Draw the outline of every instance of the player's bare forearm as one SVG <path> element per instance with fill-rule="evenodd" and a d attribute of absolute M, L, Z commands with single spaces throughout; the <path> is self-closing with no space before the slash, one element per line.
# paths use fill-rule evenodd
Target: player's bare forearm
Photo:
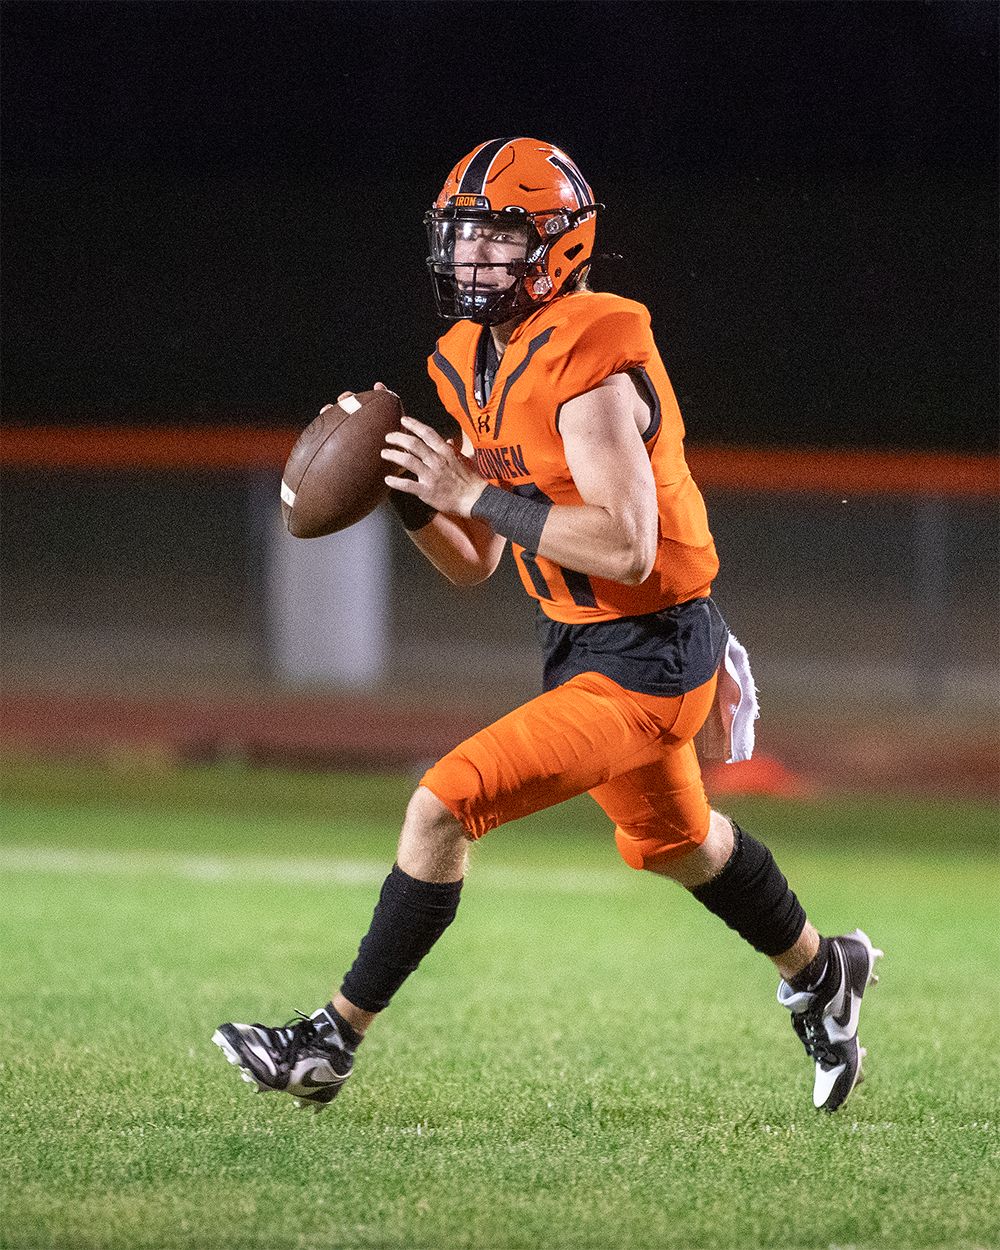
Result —
<path fill-rule="evenodd" d="M 563 405 L 560 414 L 560 427 L 567 464 L 584 503 L 580 506 L 552 506 L 539 541 L 539 554 L 567 568 L 631 585 L 641 584 L 651 572 L 655 561 L 658 531 L 658 511 L 654 478 L 640 432 L 649 416 L 627 374 L 611 376 L 598 387 Z"/>
<path fill-rule="evenodd" d="M 475 585 L 489 577 L 498 565 L 506 540 L 494 533 L 487 524 L 472 518 L 462 518 L 438 512 L 427 525 L 409 534 L 412 542 L 441 573 L 456 585 Z"/>
<path fill-rule="evenodd" d="M 404 432 L 389 434 L 381 454 L 389 471 L 385 480 L 391 487 L 417 497 L 438 511 L 428 524 L 410 532 L 411 539 L 431 563 L 456 585 L 474 585 L 489 577 L 499 562 L 506 540 L 493 532 L 489 525 L 471 516 L 471 508 L 486 484 L 475 468 L 474 459 L 427 425 L 408 417 L 403 417 Z M 394 466 L 414 476 L 398 477 L 392 470 Z"/>
<path fill-rule="evenodd" d="M 536 553 L 568 569 L 630 585 L 640 585 L 650 574 L 655 556 L 655 510 L 651 528 L 646 509 L 629 507 L 606 508 L 598 505 L 585 504 L 577 506 L 554 506 L 549 510 Z"/>

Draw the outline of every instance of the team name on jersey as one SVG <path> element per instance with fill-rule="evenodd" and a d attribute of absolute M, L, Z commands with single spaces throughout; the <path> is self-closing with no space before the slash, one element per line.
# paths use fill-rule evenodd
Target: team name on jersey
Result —
<path fill-rule="evenodd" d="M 484 478 L 507 479 L 532 476 L 527 468 L 520 445 L 480 448 L 475 449 L 475 458 L 478 471 Z"/>

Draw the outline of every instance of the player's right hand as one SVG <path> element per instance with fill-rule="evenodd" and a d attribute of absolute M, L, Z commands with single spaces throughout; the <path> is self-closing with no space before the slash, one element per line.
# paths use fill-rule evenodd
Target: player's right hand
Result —
<path fill-rule="evenodd" d="M 486 484 L 476 469 L 475 461 L 456 448 L 453 440 L 445 440 L 431 427 L 404 415 L 402 419 L 403 432 L 388 432 L 381 456 L 414 476 L 405 478 L 392 474 L 384 479 L 390 487 L 414 494 L 437 510 L 467 517 Z"/>

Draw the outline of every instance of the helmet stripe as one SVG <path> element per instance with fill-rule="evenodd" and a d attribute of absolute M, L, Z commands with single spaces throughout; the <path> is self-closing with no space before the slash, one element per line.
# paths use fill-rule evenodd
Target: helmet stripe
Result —
<path fill-rule="evenodd" d="M 501 138 L 483 144 L 473 156 L 462 177 L 458 193 L 464 195 L 485 195 L 485 187 L 490 170 L 497 156 L 512 140 L 508 138 Z"/>
<path fill-rule="evenodd" d="M 581 208 L 592 202 L 592 194 L 579 171 L 576 167 L 568 158 L 564 159 L 554 153 L 547 158 L 548 162 L 554 166 L 564 174 L 569 181 L 577 198 L 577 208 Z"/>

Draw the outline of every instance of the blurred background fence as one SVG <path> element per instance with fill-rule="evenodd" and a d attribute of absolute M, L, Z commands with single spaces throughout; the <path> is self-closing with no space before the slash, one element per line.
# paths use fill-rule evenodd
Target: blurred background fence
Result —
<path fill-rule="evenodd" d="M 723 565 L 715 597 L 753 659 L 762 702 L 758 752 L 845 781 L 883 786 L 891 754 L 922 784 L 935 777 L 961 795 L 997 767 L 997 39 L 997 7 L 958 0 L 803 4 L 714 2 L 532 3 L 530 41 L 504 4 L 75 3 L 5 0 L 3 363 L 2 743 L 48 749 L 135 743 L 203 757 L 302 754 L 416 762 L 538 689 L 532 609 L 508 560 L 483 587 L 459 592 L 422 564 L 391 517 L 379 513 L 341 538 L 298 544 L 279 529 L 277 474 L 297 429 L 337 393 L 385 381 L 425 418 L 437 403 L 423 361 L 442 329 L 427 288 L 422 217 L 456 158 L 493 133 L 537 135 L 571 152 L 604 205 L 594 286 L 644 303 L 684 414 L 692 468 L 705 493 Z M 467 56 L 470 21 L 489 58 Z"/>
<path fill-rule="evenodd" d="M 277 482 L 296 429 L 8 428 L 0 442 L 4 491 L 2 586 L 3 670 L 8 689 L 312 689 L 388 692 L 479 701 L 492 709 L 538 691 L 533 611 L 507 558 L 492 580 L 474 589 L 453 589 L 416 553 L 398 526 L 379 512 L 357 531 L 302 543 L 282 533 Z M 988 714 L 997 707 L 996 536 L 998 469 L 993 457 L 937 453 L 733 450 L 692 447 L 688 459 L 705 493 L 722 563 L 715 594 L 734 631 L 749 648 L 765 703 L 780 708 L 933 709 Z M 318 643 L 310 601 L 322 594 Z"/>

